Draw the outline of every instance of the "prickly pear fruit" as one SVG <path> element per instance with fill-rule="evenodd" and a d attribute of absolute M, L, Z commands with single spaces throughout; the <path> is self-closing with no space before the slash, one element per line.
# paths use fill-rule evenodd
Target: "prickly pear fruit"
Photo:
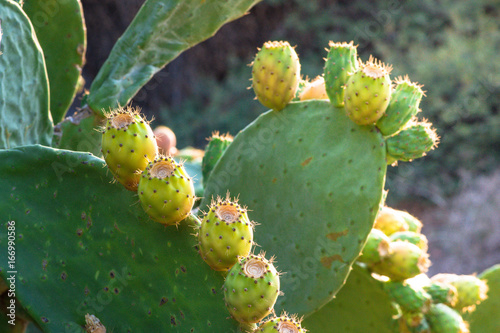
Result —
<path fill-rule="evenodd" d="M 350 119 L 358 125 L 368 125 L 374 123 L 382 117 L 390 101 L 392 89 L 390 74 L 392 67 L 384 64 L 372 57 L 365 63 L 361 62 L 359 64 L 360 68 L 355 72 L 350 75 L 345 85 L 344 98 L 345 109 Z"/>
<path fill-rule="evenodd" d="M 387 154 L 388 158 L 388 163 L 392 160 L 408 161 L 425 156 L 427 152 L 433 149 L 437 146 L 439 139 L 434 129 L 432 128 L 430 123 L 424 122 L 413 123 L 393 136 L 386 139 Z"/>
<path fill-rule="evenodd" d="M 258 100 L 266 107 L 276 110 L 282 110 L 294 97 L 297 90 L 300 78 L 300 64 L 299 59 L 295 51 L 288 42 L 278 41 L 269 41 L 264 44 L 257 54 L 253 63 L 252 72 L 252 86 Z"/>
<path fill-rule="evenodd" d="M 299 97 L 300 101 L 316 99 L 328 99 L 325 88 L 325 82 L 323 76 L 318 76 L 312 82 L 307 82 L 300 92 Z"/>
<path fill-rule="evenodd" d="M 408 231 L 417 232 L 415 233 L 420 233 L 423 225 L 421 221 L 407 212 L 405 211 L 398 210 L 398 212 L 403 218 L 406 222 L 408 226 Z"/>
<path fill-rule="evenodd" d="M 439 282 L 435 281 L 423 287 L 426 292 L 431 296 L 433 303 L 442 303 L 447 305 L 451 307 L 454 307 L 457 301 L 458 297 L 458 293 L 456 288 L 452 285 L 448 283 Z"/>
<path fill-rule="evenodd" d="M 218 132 L 214 132 L 210 138 L 203 157 L 202 163 L 202 167 L 203 185 L 205 186 L 211 171 L 229 145 L 230 145 L 233 140 L 232 136 L 228 134 L 221 135 L 220 136 Z"/>
<path fill-rule="evenodd" d="M 422 251 L 427 252 L 428 248 L 428 241 L 425 235 L 419 233 L 408 231 L 401 231 L 391 234 L 390 237 L 389 237 L 391 241 L 407 241 L 418 246 Z"/>
<path fill-rule="evenodd" d="M 148 123 L 139 115 L 139 109 L 125 108 L 119 108 L 107 114 L 107 122 L 103 130 L 102 141 L 102 153 L 108 167 L 117 181 L 123 185 L 129 190 L 136 191 L 142 171 L 144 170 L 149 162 L 155 159 L 158 152 L 157 144 L 152 130 Z"/>
<path fill-rule="evenodd" d="M 232 202 L 228 195 L 224 201 L 218 197 L 216 202 L 212 202 L 208 212 L 204 216 L 198 233 L 199 247 L 200 254 L 206 263 L 213 269 L 217 271 L 224 271 L 228 270 L 237 262 L 239 257 L 245 257 L 249 255 L 253 244 L 253 224 L 248 218 L 246 209 L 238 204 L 236 200 Z"/>
<path fill-rule="evenodd" d="M 139 198 L 142 206 L 146 213 L 155 221 L 167 225 L 177 224 L 182 220 L 188 216 L 195 202 L 195 192 L 193 182 L 182 165 L 177 163 L 172 157 L 160 157 L 149 163 L 143 172 L 140 179 L 138 189 Z"/>
<path fill-rule="evenodd" d="M 408 242 L 396 241 L 390 243 L 388 254 L 384 256 L 381 262 L 376 264 L 371 267 L 378 274 L 387 276 L 394 281 L 402 281 L 416 276 L 419 274 L 427 272 L 430 265 L 430 261 L 427 253 L 423 251 L 417 246 Z"/>
<path fill-rule="evenodd" d="M 278 273 L 273 265 L 272 260 L 268 261 L 263 254 L 257 255 L 252 254 L 244 258 L 240 258 L 240 261 L 235 264 L 227 274 L 224 284 L 224 291 L 225 303 L 232 317 L 238 321 L 244 323 L 256 323 L 272 312 L 275 303 L 280 291 L 280 281 Z"/>
<path fill-rule="evenodd" d="M 419 110 L 419 104 L 424 94 L 424 92 L 421 85 L 411 82 L 407 76 L 403 77 L 405 78 L 399 77 L 395 80 L 395 87 L 392 92 L 390 101 L 384 115 L 377 121 L 376 126 L 384 136 L 389 136 L 394 134 L 400 130 L 416 115 Z"/>
<path fill-rule="evenodd" d="M 472 310 L 482 301 L 487 298 L 488 286 L 486 282 L 473 275 L 467 275 L 445 274 L 441 273 L 436 275 L 431 278 L 431 281 L 436 282 L 448 283 L 455 287 L 457 291 L 457 301 L 453 308 L 461 311 Z"/>
<path fill-rule="evenodd" d="M 353 45 L 353 40 L 349 43 L 343 42 L 335 43 L 330 41 L 328 53 L 325 64 L 324 74 L 326 83 L 326 92 L 332 104 L 336 107 L 344 107 L 344 87 L 348 78 L 348 73 L 353 73 L 357 71 L 359 67 L 357 55 L 357 46 Z"/>
<path fill-rule="evenodd" d="M 432 304 L 426 316 L 426 318 L 431 328 L 431 333 L 468 333 L 469 331 L 466 323 L 463 319 L 461 315 L 453 309 L 444 304 L 440 303 L 438 304 Z"/>
<path fill-rule="evenodd" d="M 429 324 L 425 317 L 424 313 L 418 312 L 414 313 L 408 312 L 403 312 L 399 320 L 399 329 L 400 333 L 431 333 Z"/>
<path fill-rule="evenodd" d="M 405 281 L 388 281 L 384 283 L 384 289 L 388 294 L 394 302 L 395 302 L 400 306 L 402 310 L 409 312 L 427 312 L 430 305 L 432 303 L 431 296 L 420 287 Z"/>
<path fill-rule="evenodd" d="M 379 211 L 374 223 L 374 228 L 380 230 L 389 236 L 396 232 L 401 231 L 406 231 L 409 229 L 408 225 L 401 215 L 399 214 L 397 210 L 391 208 L 384 205 Z"/>
<path fill-rule="evenodd" d="M 302 328 L 299 320 L 294 317 L 290 317 L 285 314 L 279 317 L 274 317 L 267 320 L 258 327 L 253 333 L 304 333 L 307 331 Z"/>
<path fill-rule="evenodd" d="M 359 256 L 357 260 L 364 263 L 369 264 L 373 264 L 381 261 L 382 257 L 388 253 L 390 240 L 388 236 L 384 234 L 381 230 L 376 229 L 372 229 L 369 234 L 361 255 Z"/>

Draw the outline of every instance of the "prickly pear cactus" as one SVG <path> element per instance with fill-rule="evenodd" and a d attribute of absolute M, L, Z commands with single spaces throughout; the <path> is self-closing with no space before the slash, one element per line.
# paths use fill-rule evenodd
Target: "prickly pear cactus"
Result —
<path fill-rule="evenodd" d="M 19 146 L 38 143 L 46 145 L 50 144 L 52 137 L 52 121 L 49 109 L 49 90 L 47 74 L 42 50 L 37 39 L 32 25 L 29 19 L 18 4 L 10 0 L 0 1 L 0 13 L 2 34 L 0 64 L 0 124 L 0 148 L 4 149 Z"/>
<path fill-rule="evenodd" d="M 498 332 L 500 331 L 500 317 L 498 314 L 498 309 L 500 309 L 500 264 L 498 264 L 481 273 L 478 277 L 483 280 L 486 281 L 489 288 L 487 298 L 480 303 L 472 313 L 465 315 L 470 325 L 470 329 L 471 333 Z"/>
<path fill-rule="evenodd" d="M 254 333 L 304 333 L 307 331 L 301 327 L 300 321 L 296 318 L 287 316 L 288 315 L 283 315 L 279 317 L 273 317 L 269 319 L 262 323 Z"/>
<path fill-rule="evenodd" d="M 80 0 L 69 0 L 52 2 L 28 0 L 24 1 L 23 9 L 31 20 L 42 48 L 46 64 L 50 86 L 50 110 L 54 123 L 59 123 L 64 117 L 75 96 L 77 90 L 82 68 L 85 60 L 86 42 L 86 29 Z"/>
<path fill-rule="evenodd" d="M 307 101 L 290 104 L 279 112 L 270 111 L 262 115 L 236 136 L 213 170 L 206 187 L 200 209 L 206 209 L 212 196 L 224 196 L 227 190 L 233 195 L 239 194 L 239 202 L 252 208 L 249 217 L 260 224 L 254 241 L 269 253 L 276 256 L 280 270 L 288 273 L 282 276 L 282 289 L 285 295 L 277 299 L 276 312 L 284 310 L 301 315 L 309 314 L 330 301 L 343 284 L 353 262 L 357 258 L 374 221 L 382 195 L 386 169 L 385 144 L 382 135 L 372 126 L 360 127 L 327 101 Z"/>
<path fill-rule="evenodd" d="M 348 278 L 346 283 L 331 302 L 327 303 L 324 307 L 309 316 L 301 324 L 310 332 L 366 332 L 379 333 L 398 332 L 397 325 L 393 320 L 392 316 L 397 313 L 389 297 L 383 288 L 383 282 L 373 279 L 368 270 L 358 264 L 354 264 L 353 269 Z"/>
<path fill-rule="evenodd" d="M 208 180 L 209 176 L 215 165 L 229 145 L 233 142 L 233 137 L 229 135 L 221 135 L 220 136 L 218 132 L 214 132 L 210 138 L 203 157 L 202 164 L 202 173 L 203 185 L 205 186 Z"/>
<path fill-rule="evenodd" d="M 417 122 L 419 123 L 412 124 L 405 128 L 395 135 L 387 138 L 387 146 L 388 162 L 395 161 L 410 161 L 425 156 L 427 152 L 435 148 L 439 140 L 434 129 L 432 129 L 430 123 L 422 122 Z"/>
<path fill-rule="evenodd" d="M 17 272 L 16 297 L 44 332 L 83 332 L 86 313 L 95 314 L 106 327 L 115 332 L 139 331 L 150 332 L 237 332 L 237 322 L 228 319 L 222 293 L 223 277 L 203 263 L 195 249 L 196 242 L 192 227 L 185 224 L 175 227 L 165 227 L 158 223 L 152 222 L 137 202 L 137 196 L 120 185 L 111 183 L 112 179 L 102 160 L 87 154 L 48 148 L 37 145 L 0 151 L 0 188 L 0 208 L 4 220 L 1 224 L 5 231 L 7 221 L 16 221 L 16 266 Z M 4 280 L 8 277 L 7 250 L 0 253 L 0 275 Z M 6 249 L 7 233 L 0 234 L 0 246 Z"/>

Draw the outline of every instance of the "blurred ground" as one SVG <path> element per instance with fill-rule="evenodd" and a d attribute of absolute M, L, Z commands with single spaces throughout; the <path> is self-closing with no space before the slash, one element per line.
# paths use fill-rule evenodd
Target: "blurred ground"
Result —
<path fill-rule="evenodd" d="M 398 208 L 407 210 L 422 221 L 424 225 L 422 232 L 426 235 L 429 241 L 429 252 L 432 263 L 429 272 L 430 276 L 442 272 L 451 272 L 461 274 L 479 273 L 490 266 L 500 263 L 500 168 L 493 173 L 472 178 L 466 174 L 462 175 L 463 183 L 458 194 L 446 200 L 443 206 L 429 205 L 417 199 L 399 203 Z"/>

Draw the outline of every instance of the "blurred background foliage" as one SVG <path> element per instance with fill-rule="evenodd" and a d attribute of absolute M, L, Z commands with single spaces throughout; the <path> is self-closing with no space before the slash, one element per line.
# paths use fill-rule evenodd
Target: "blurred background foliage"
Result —
<path fill-rule="evenodd" d="M 252 9 L 250 14 L 222 28 L 214 37 L 184 53 L 153 78 L 136 96 L 133 103 L 141 107 L 148 118 L 155 117 L 154 126 L 165 125 L 173 129 L 177 136 L 178 148 L 192 146 L 203 149 L 211 132 L 216 130 L 234 135 L 266 109 L 254 99 L 253 91 L 249 90 L 251 73 L 248 66 L 259 47 L 267 40 L 286 40 L 295 45 L 301 60 L 303 75 L 312 78 L 322 73 L 328 41 L 354 41 L 363 60 L 372 55 L 394 66 L 392 77 L 409 74 L 410 79 L 424 85 L 427 96 L 421 103 L 422 113 L 418 116 L 427 118 L 433 122 L 442 140 L 439 148 L 420 160 L 389 168 L 387 186 L 391 193 L 390 200 L 394 203 L 409 197 L 419 197 L 434 204 L 442 204 L 448 196 L 456 191 L 463 173 L 474 174 L 488 173 L 497 167 L 500 156 L 500 119 L 499 110 L 500 74 L 498 56 L 500 48 L 500 7 L 497 0 L 472 0 L 372 1 L 350 0 L 337 1 L 317 0 L 265 0 Z M 89 42 L 84 78 L 90 83 L 105 59 L 115 41 L 122 33 L 143 1 L 133 0 L 82 0 L 87 23 Z"/>

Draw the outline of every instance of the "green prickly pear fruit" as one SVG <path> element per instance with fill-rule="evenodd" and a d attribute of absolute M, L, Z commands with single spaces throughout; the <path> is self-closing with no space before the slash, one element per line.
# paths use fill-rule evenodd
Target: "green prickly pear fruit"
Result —
<path fill-rule="evenodd" d="M 394 281 L 402 281 L 416 276 L 427 271 L 430 265 L 430 261 L 428 258 L 428 254 L 412 243 L 400 241 L 390 242 L 388 254 L 384 256 L 381 262 L 370 267 L 378 274 L 387 276 Z"/>
<path fill-rule="evenodd" d="M 360 68 L 355 72 L 350 75 L 345 85 L 344 100 L 345 107 L 347 114 L 352 121 L 359 125 L 367 125 L 372 124 L 382 117 L 390 101 L 392 89 L 390 74 L 392 67 L 386 65 L 370 56 L 369 60 L 365 63 L 361 62 L 359 64 Z"/>
<path fill-rule="evenodd" d="M 252 86 L 258 100 L 265 106 L 278 111 L 284 108 L 295 96 L 300 79 L 300 64 L 299 59 L 295 51 L 288 42 L 278 41 L 270 41 L 265 43 L 256 55 L 255 59 L 252 65 Z"/>
<path fill-rule="evenodd" d="M 160 157 L 149 163 L 143 172 L 140 179 L 138 189 L 139 198 L 142 206 L 146 213 L 155 221 L 167 225 L 177 224 L 182 220 L 188 216 L 195 202 L 195 193 L 193 181 L 189 176 L 182 165 L 177 163 L 172 157 Z"/>
<path fill-rule="evenodd" d="M 407 241 L 418 246 L 422 251 L 427 252 L 428 248 L 428 241 L 425 235 L 418 233 L 410 231 L 401 231 L 391 234 L 390 237 L 391 241 Z"/>
<path fill-rule="evenodd" d="M 391 208 L 384 205 L 379 211 L 374 223 L 374 228 L 380 230 L 389 236 L 396 232 L 401 231 L 406 231 L 409 229 L 408 225 L 404 219 L 397 210 Z"/>
<path fill-rule="evenodd" d="M 441 282 L 450 284 L 456 288 L 457 292 L 457 301 L 453 307 L 455 309 L 462 311 L 472 311 L 475 307 L 478 304 L 487 298 L 488 286 L 486 282 L 473 275 L 465 275 L 447 274 L 444 273 L 435 275 L 431 279 L 432 282 Z"/>
<path fill-rule="evenodd" d="M 403 312 L 399 319 L 399 329 L 400 333 L 431 333 L 429 324 L 425 317 L 425 315 L 421 312 L 414 312 L 416 313 L 408 312 Z"/>
<path fill-rule="evenodd" d="M 218 132 L 214 132 L 211 137 L 205 151 L 202 162 L 202 167 L 203 185 L 205 186 L 211 171 L 229 145 L 232 143 L 233 139 L 232 135 L 226 134 L 220 136 Z"/>
<path fill-rule="evenodd" d="M 411 82 L 407 76 L 403 77 L 398 77 L 395 81 L 395 87 L 392 92 L 390 101 L 384 115 L 377 121 L 376 126 L 384 136 L 389 136 L 394 134 L 404 127 L 419 111 L 419 104 L 423 96 L 425 95 L 421 85 Z"/>
<path fill-rule="evenodd" d="M 359 256 L 357 260 L 364 263 L 369 264 L 373 264 L 381 261 L 383 256 L 384 256 L 388 253 L 390 240 L 388 236 L 384 234 L 381 230 L 376 229 L 372 229 L 369 234 L 361 255 Z"/>
<path fill-rule="evenodd" d="M 280 282 L 279 275 L 271 260 L 268 261 L 263 254 L 257 255 L 252 254 L 244 258 L 240 258 L 240 261 L 235 264 L 227 274 L 224 284 L 224 291 L 225 303 L 232 317 L 236 320 L 243 323 L 256 323 L 272 312 L 275 303 L 280 292 Z"/>
<path fill-rule="evenodd" d="M 253 224 L 248 218 L 246 209 L 238 204 L 237 201 L 231 201 L 229 195 L 223 200 L 218 197 L 216 202 L 212 202 L 208 212 L 205 214 L 198 232 L 199 248 L 200 254 L 206 263 L 213 269 L 217 271 L 227 271 L 238 261 L 239 257 L 245 257 L 249 255 L 253 244 Z"/>
<path fill-rule="evenodd" d="M 425 313 L 429 308 L 432 302 L 431 296 L 420 287 L 405 281 L 388 281 L 384 283 L 384 289 L 388 294 L 394 302 L 395 302 L 400 306 L 403 311 L 415 313 Z"/>
<path fill-rule="evenodd" d="M 415 217 L 408 213 L 409 212 L 398 210 L 399 213 L 403 218 L 406 222 L 408 226 L 408 231 L 419 233 L 420 233 L 423 225 L 422 222 Z"/>
<path fill-rule="evenodd" d="M 328 99 L 325 88 L 325 81 L 323 76 L 318 76 L 312 82 L 307 82 L 300 92 L 299 96 L 299 100 L 302 101 L 316 99 Z"/>
<path fill-rule="evenodd" d="M 408 161 L 425 156 L 427 152 L 433 149 L 437 146 L 439 139 L 434 129 L 432 128 L 430 123 L 427 123 L 425 120 L 421 122 L 413 122 L 407 127 L 396 134 L 386 139 L 386 143 L 388 159 L 388 163 L 395 160 Z"/>
<path fill-rule="evenodd" d="M 426 292 L 432 296 L 433 303 L 442 303 L 447 305 L 451 307 L 454 307 L 456 303 L 458 298 L 458 294 L 457 290 L 452 284 L 434 281 L 427 285 L 423 287 Z"/>
<path fill-rule="evenodd" d="M 349 43 L 343 42 L 339 42 L 335 43 L 330 40 L 328 53 L 325 64 L 324 74 L 326 83 L 326 92 L 332 104 L 336 107 L 344 107 L 344 87 L 348 79 L 348 74 L 356 72 L 359 67 L 357 56 L 357 46 L 353 45 L 353 40 Z"/>
<path fill-rule="evenodd" d="M 288 316 L 285 314 L 279 317 L 274 317 L 267 320 L 260 325 L 253 333 L 304 333 L 308 331 L 302 328 L 300 322 L 297 318 Z"/>
<path fill-rule="evenodd" d="M 139 109 L 129 108 L 119 108 L 107 114 L 107 123 L 103 129 L 102 142 L 102 153 L 108 167 L 117 181 L 123 185 L 129 190 L 136 191 L 142 171 L 145 169 L 149 162 L 155 159 L 158 152 L 157 144 L 152 130 L 148 123 L 143 119 L 139 113 Z"/>
<path fill-rule="evenodd" d="M 444 304 L 440 303 L 438 304 L 432 304 L 426 316 L 426 318 L 431 328 L 431 333 L 468 333 L 469 331 L 467 323 L 463 319 L 461 315 L 453 309 Z"/>

